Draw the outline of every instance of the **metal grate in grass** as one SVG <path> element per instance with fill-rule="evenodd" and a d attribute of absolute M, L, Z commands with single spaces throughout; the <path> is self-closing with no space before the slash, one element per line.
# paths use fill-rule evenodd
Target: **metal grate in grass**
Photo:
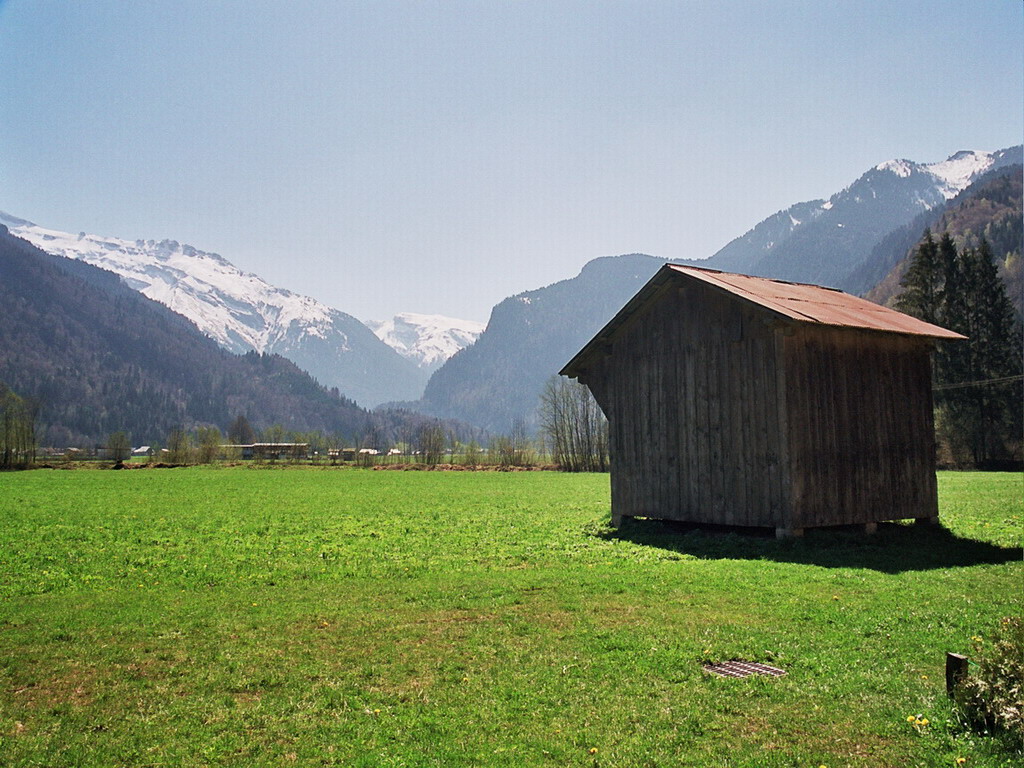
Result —
<path fill-rule="evenodd" d="M 704 670 L 718 676 L 736 678 L 744 678 L 756 674 L 773 677 L 780 677 L 788 674 L 784 670 L 759 663 L 739 660 L 733 660 L 715 664 L 704 664 Z"/>

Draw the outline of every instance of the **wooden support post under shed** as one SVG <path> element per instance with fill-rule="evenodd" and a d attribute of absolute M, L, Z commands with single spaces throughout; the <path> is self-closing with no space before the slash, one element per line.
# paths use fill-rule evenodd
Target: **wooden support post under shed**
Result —
<path fill-rule="evenodd" d="M 790 528 L 776 527 L 776 539 L 801 538 L 804 534 L 804 528 Z"/>

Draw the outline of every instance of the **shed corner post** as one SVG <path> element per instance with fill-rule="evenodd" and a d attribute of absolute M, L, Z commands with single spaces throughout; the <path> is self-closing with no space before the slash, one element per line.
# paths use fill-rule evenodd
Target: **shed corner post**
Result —
<path fill-rule="evenodd" d="M 776 538 L 783 539 L 803 536 L 804 531 L 794 519 L 796 515 L 796 502 L 793 485 L 793 475 L 791 461 L 788 396 L 786 339 L 793 335 L 793 328 L 784 324 L 776 324 L 774 330 L 776 393 L 776 402 L 779 472 L 779 490 L 776 533 Z"/>

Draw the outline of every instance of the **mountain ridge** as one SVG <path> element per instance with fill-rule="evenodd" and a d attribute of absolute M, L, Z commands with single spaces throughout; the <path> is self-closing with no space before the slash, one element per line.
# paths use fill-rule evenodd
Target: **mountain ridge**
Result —
<path fill-rule="evenodd" d="M 138 441 L 161 442 L 172 427 L 211 424 L 223 428 L 240 413 L 262 427 L 278 422 L 300 431 L 316 429 L 353 435 L 365 432 L 371 415 L 335 390 L 328 391 L 283 357 L 252 352 L 241 356 L 225 351 L 186 318 L 126 286 L 117 275 L 82 262 L 54 256 L 9 233 L 6 227 L 0 224 L 0 299 L 9 315 L 0 326 L 0 381 L 21 395 L 40 402 L 41 442 L 51 445 L 80 445 L 119 430 L 130 431 Z"/>
<path fill-rule="evenodd" d="M 358 319 L 311 298 L 271 285 L 255 274 L 243 272 L 219 254 L 206 252 L 174 240 L 125 240 L 117 238 L 52 230 L 0 211 L 0 220 L 12 233 L 51 254 L 82 261 L 119 275 L 131 288 L 185 316 L 229 352 L 280 353 L 327 386 L 334 387 L 369 408 L 384 401 L 418 398 L 428 375 L 381 340 Z"/>
<path fill-rule="evenodd" d="M 730 242 L 705 261 L 708 267 L 760 276 L 814 283 L 847 290 L 855 290 L 857 272 L 880 240 L 921 213 L 942 206 L 983 174 L 994 169 L 1021 162 L 1022 146 L 1017 146 L 991 152 L 962 150 L 937 163 L 920 163 L 903 159 L 889 160 L 873 166 L 849 185 L 826 200 L 814 200 L 797 203 L 773 214 Z M 829 251 L 821 249 L 821 242 L 829 243 Z"/>

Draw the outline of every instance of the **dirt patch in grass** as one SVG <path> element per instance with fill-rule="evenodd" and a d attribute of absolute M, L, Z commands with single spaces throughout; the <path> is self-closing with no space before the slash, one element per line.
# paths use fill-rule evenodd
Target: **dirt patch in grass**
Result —
<path fill-rule="evenodd" d="M 66 674 L 53 676 L 43 680 L 15 687 L 10 693 L 10 700 L 14 705 L 30 710 L 48 709 L 61 705 L 67 705 L 78 708 L 87 707 L 95 700 L 96 676 L 94 671 L 77 665 L 71 665 Z"/>

